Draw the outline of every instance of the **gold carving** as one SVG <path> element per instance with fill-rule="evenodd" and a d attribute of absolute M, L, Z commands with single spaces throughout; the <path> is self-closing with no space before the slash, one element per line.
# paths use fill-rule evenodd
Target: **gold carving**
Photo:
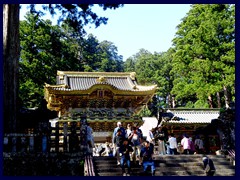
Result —
<path fill-rule="evenodd" d="M 136 76 L 136 72 L 131 72 L 130 74 L 130 78 L 133 80 L 135 80 Z"/>
<path fill-rule="evenodd" d="M 100 76 L 97 80 L 97 82 L 103 83 L 107 81 L 106 80 L 104 76 Z"/>

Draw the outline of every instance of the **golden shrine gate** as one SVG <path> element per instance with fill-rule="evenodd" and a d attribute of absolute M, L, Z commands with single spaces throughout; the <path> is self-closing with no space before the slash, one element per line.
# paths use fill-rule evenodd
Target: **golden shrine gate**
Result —
<path fill-rule="evenodd" d="M 137 123 L 142 126 L 143 120 L 138 114 L 141 110 L 148 102 L 152 98 L 156 91 L 158 85 L 144 86 L 138 85 L 136 79 L 136 73 L 134 72 L 129 73 L 109 72 L 83 72 L 61 71 L 57 71 L 57 81 L 56 85 L 45 84 L 44 91 L 45 89 L 45 98 L 48 104 L 47 105 L 48 109 L 58 111 L 58 117 L 54 122 L 58 122 L 60 127 L 63 126 L 63 122 L 70 124 L 70 123 L 75 121 L 79 124 L 80 117 L 84 116 L 94 131 L 94 142 L 101 142 L 110 141 L 112 134 L 117 122 L 120 120 L 125 128 L 128 123 Z"/>

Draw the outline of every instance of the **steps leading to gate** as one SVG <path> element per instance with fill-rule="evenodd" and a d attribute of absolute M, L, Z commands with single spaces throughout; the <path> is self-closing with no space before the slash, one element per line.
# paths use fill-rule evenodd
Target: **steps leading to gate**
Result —
<path fill-rule="evenodd" d="M 154 155 L 155 163 L 156 167 L 156 171 L 155 175 L 158 176 L 205 176 L 205 173 L 203 169 L 202 155 Z M 95 168 L 95 172 L 96 176 L 122 176 L 121 167 L 117 165 L 117 161 L 115 157 L 94 157 L 93 160 Z M 232 166 L 229 159 L 224 156 L 208 155 L 214 162 L 216 169 L 215 176 L 235 176 L 235 166 Z M 143 167 L 136 165 L 132 165 L 132 172 L 131 176 L 143 176 Z"/>

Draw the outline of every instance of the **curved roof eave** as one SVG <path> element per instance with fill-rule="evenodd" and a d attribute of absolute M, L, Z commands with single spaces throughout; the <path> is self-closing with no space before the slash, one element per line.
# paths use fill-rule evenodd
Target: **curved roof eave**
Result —
<path fill-rule="evenodd" d="M 57 87 L 54 85 L 53 87 L 49 86 L 48 85 L 47 89 L 52 89 L 50 90 L 56 94 L 70 94 L 68 95 L 75 94 L 90 94 L 94 91 L 98 89 L 108 89 L 114 93 L 115 94 L 132 95 L 147 95 L 155 93 L 157 86 L 150 86 L 149 89 L 143 90 L 135 90 L 137 89 L 129 90 L 119 89 L 116 87 L 112 85 L 108 84 L 96 84 L 85 90 L 73 90 L 66 88 L 65 88 L 62 86 Z"/>

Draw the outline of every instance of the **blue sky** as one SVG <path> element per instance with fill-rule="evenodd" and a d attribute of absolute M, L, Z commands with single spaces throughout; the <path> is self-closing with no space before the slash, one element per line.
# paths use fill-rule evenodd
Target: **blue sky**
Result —
<path fill-rule="evenodd" d="M 157 52 L 164 52 L 168 50 L 172 45 L 172 40 L 177 30 L 176 26 L 181 23 L 181 19 L 186 16 L 190 8 L 190 4 L 125 4 L 124 7 L 113 10 L 109 10 L 104 11 L 97 6 L 95 6 L 91 9 L 100 16 L 104 16 L 108 18 L 108 23 L 97 28 L 93 24 L 91 27 L 87 27 L 86 30 L 88 33 L 92 33 L 100 42 L 105 40 L 113 42 L 118 49 L 118 54 L 123 56 L 124 61 L 129 57 L 137 53 L 142 47 L 152 53 Z M 23 20 L 26 12 L 25 8 L 20 9 L 20 20 Z M 50 15 L 46 15 L 45 18 L 50 19 L 54 22 L 57 18 L 56 16 L 53 20 Z"/>

